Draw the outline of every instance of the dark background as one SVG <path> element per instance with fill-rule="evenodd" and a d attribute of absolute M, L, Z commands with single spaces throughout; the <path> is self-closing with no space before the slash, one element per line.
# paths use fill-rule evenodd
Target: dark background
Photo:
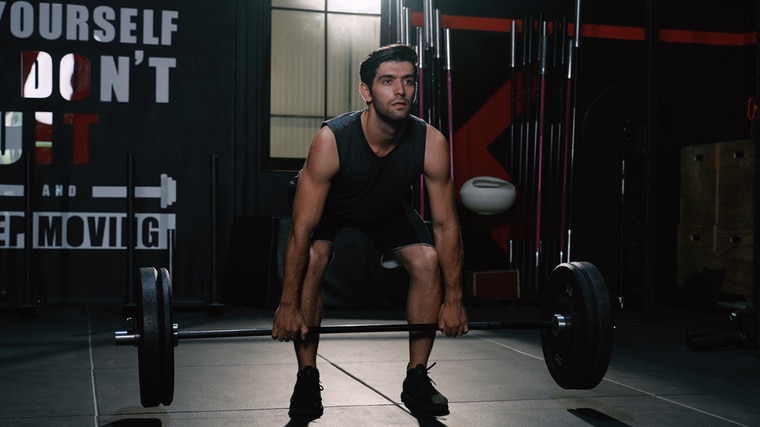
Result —
<path fill-rule="evenodd" d="M 72 164 L 70 127 L 54 126 L 53 162 L 32 166 L 33 211 L 125 212 L 125 200 L 96 200 L 87 197 L 89 185 L 126 185 L 126 154 L 134 154 L 136 185 L 157 185 L 160 173 L 171 175 L 178 183 L 177 203 L 162 210 L 153 199 L 136 199 L 135 212 L 176 213 L 175 294 L 178 300 L 208 299 L 214 282 L 224 303 L 271 306 L 276 303 L 281 250 L 290 212 L 284 188 L 294 172 L 265 170 L 263 158 L 268 140 L 270 2 L 241 0 L 218 2 L 190 1 L 113 1 L 107 6 L 180 11 L 172 46 L 145 46 L 11 37 L 8 29 L 10 1 L 0 23 L 0 111 L 21 111 L 30 118 L 34 111 L 52 111 L 60 123 L 64 112 L 98 113 L 100 121 L 90 129 L 90 159 L 88 164 Z M 676 234 L 679 210 L 679 153 L 682 146 L 749 138 L 746 101 L 755 94 L 755 2 L 671 1 L 650 10 L 646 2 L 586 0 L 582 6 L 583 37 L 577 58 L 577 134 L 572 194 L 573 258 L 591 261 L 602 270 L 614 296 L 625 296 L 634 305 L 646 297 L 644 272 L 653 268 L 658 301 L 672 298 L 676 275 Z M 454 127 L 460 131 L 510 79 L 508 20 L 540 16 L 549 21 L 574 20 L 574 2 L 526 1 L 521 2 L 437 0 L 436 5 L 452 24 Z M 35 249 L 31 251 L 30 285 L 34 298 L 49 302 L 124 299 L 128 283 L 126 250 L 65 250 Z M 64 101 L 55 95 L 46 100 L 21 99 L 18 58 L 21 50 L 45 50 L 55 58 L 72 51 L 87 55 L 92 63 L 93 95 L 81 102 Z M 364 254 L 360 259 L 338 258 L 328 277 L 328 304 L 339 306 L 393 305 L 403 299 L 403 273 L 379 271 Z M 171 71 L 170 103 L 157 105 L 152 99 L 154 81 L 150 68 L 134 65 L 130 81 L 130 103 L 98 102 L 99 56 L 132 56 L 140 48 L 148 55 L 177 58 L 177 67 Z M 466 270 L 507 269 L 506 238 L 515 233 L 510 213 L 496 216 L 488 223 L 459 206 L 466 251 Z M 491 175 L 509 178 L 509 169 L 478 170 L 471 167 L 490 155 L 490 165 L 509 165 L 503 156 L 508 139 L 508 121 L 496 137 L 471 131 L 456 140 L 455 163 L 457 190 L 468 176 Z M 0 249 L 0 289 L 9 304 L 23 302 L 26 264 L 23 249 Z M 646 29 L 652 27 L 702 35 L 692 42 L 646 41 Z M 460 17 L 505 19 L 505 31 L 483 31 L 466 27 Z M 24 184 L 25 162 L 0 166 L 1 184 Z M 136 250 L 134 265 L 168 265 L 168 251 Z M 78 197 L 41 197 L 41 184 L 76 184 Z M 215 218 L 216 242 L 212 242 L 211 155 L 218 155 Z M 351 254 L 367 248 L 364 238 L 347 233 L 340 244 Z M 23 198 L 0 198 L 0 211 L 24 211 Z M 711 41 L 723 33 L 745 35 L 747 42 L 734 45 Z M 621 159 L 627 163 L 625 204 L 620 201 Z M 25 152 L 34 144 L 34 128 L 25 122 Z M 656 172 L 648 181 L 645 172 L 650 155 L 656 159 Z M 383 28 L 382 43 L 395 42 L 390 23 Z M 655 195 L 656 213 L 645 212 L 647 194 Z M 422 13 L 422 1 L 406 2 L 416 13 Z M 101 3 L 82 0 L 91 10 Z M 647 149 L 647 138 L 653 138 L 654 151 Z M 396 2 L 384 2 L 384 14 Z M 486 144 L 488 151 L 470 148 Z M 647 265 L 647 253 L 657 260 Z"/>

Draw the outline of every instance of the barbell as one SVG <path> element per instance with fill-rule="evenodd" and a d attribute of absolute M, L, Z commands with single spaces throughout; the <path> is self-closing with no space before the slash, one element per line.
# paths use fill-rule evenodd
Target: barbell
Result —
<path fill-rule="evenodd" d="M 160 174 L 160 186 L 134 186 L 134 198 L 143 198 L 160 199 L 160 208 L 165 209 L 177 201 L 177 182 L 171 177 L 166 174 Z M 93 198 L 128 198 L 128 186 L 93 186 L 91 193 Z"/>
<path fill-rule="evenodd" d="M 600 383 L 608 368 L 612 353 L 613 333 L 612 309 L 607 285 L 598 269 L 589 262 L 571 262 L 558 265 L 549 276 L 543 294 L 539 321 L 481 322 L 469 322 L 469 330 L 508 329 L 540 329 L 544 361 L 552 377 L 559 386 L 566 389 L 591 389 Z M 272 329 L 180 330 L 178 325 L 173 323 L 171 278 L 166 268 L 145 267 L 140 269 L 141 287 L 137 297 L 137 309 L 131 330 L 115 331 L 115 345 L 120 346 L 137 346 L 140 398 L 143 407 L 168 406 L 174 399 L 174 349 L 182 339 L 271 336 Z M 319 326 L 309 327 L 309 334 L 330 334 L 438 330 L 438 324 L 357 324 L 353 325 Z"/>

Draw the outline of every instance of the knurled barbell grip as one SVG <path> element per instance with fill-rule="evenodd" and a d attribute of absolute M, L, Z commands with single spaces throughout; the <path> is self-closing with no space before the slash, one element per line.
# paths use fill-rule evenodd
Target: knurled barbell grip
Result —
<path fill-rule="evenodd" d="M 341 325 L 313 327 L 309 328 L 309 334 L 330 334 L 353 333 L 392 332 L 439 330 L 438 324 L 375 324 Z M 191 339 L 233 337 L 272 336 L 272 329 L 229 329 L 227 330 L 199 330 L 181 331 L 177 333 L 179 339 Z M 554 326 L 554 322 L 469 322 L 469 330 L 502 329 L 535 329 Z"/>

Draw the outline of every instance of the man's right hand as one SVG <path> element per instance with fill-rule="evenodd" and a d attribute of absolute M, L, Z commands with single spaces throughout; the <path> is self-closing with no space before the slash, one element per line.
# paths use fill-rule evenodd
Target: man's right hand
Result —
<path fill-rule="evenodd" d="M 302 313 L 296 306 L 284 306 L 281 304 L 276 310 L 273 321 L 272 334 L 272 338 L 280 342 L 293 340 L 299 338 L 304 341 L 308 332 L 308 326 Z"/>

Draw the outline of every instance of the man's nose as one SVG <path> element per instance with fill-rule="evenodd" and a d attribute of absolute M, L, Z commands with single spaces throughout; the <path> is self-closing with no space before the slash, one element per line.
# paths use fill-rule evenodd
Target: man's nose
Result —
<path fill-rule="evenodd" d="M 395 80 L 393 85 L 394 93 L 396 94 L 403 95 L 405 91 L 404 90 L 404 85 L 403 81 L 399 80 Z"/>

